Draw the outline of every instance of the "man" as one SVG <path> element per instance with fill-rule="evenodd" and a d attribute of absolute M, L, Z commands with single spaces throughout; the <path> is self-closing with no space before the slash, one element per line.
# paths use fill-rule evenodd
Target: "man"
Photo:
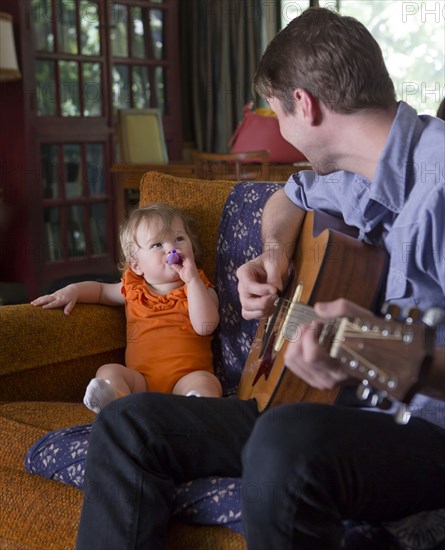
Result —
<path fill-rule="evenodd" d="M 98 417 L 91 437 L 87 463 L 86 488 L 77 544 L 78 549 L 162 548 L 169 519 L 173 486 L 185 480 L 212 475 L 243 476 L 243 483 L 257 484 L 261 498 L 243 501 L 243 522 L 249 550 L 340 548 L 343 535 L 343 519 L 392 520 L 421 511 L 445 507 L 445 432 L 443 428 L 443 408 L 422 395 L 413 412 L 425 418 L 414 418 L 405 426 L 397 425 L 390 415 L 351 408 L 308 404 L 291 404 L 258 414 L 254 400 L 188 398 L 157 394 L 139 394 L 113 402 Z M 439 120 L 418 115 L 404 103 L 398 104 L 378 46 L 362 24 L 324 9 L 309 9 L 287 26 L 270 44 L 257 71 L 256 86 L 276 111 L 283 136 L 305 154 L 317 171 L 298 174 L 268 201 L 263 216 L 263 243 L 278 243 L 284 251 L 295 241 L 306 209 L 317 208 L 339 215 L 360 230 L 360 238 L 384 246 L 391 254 L 385 298 L 408 305 L 445 307 L 445 257 L 444 125 Z M 239 269 L 239 289 L 244 317 L 251 319 L 268 315 L 287 275 L 288 260 L 284 255 L 271 258 L 265 254 Z M 286 364 L 313 385 L 328 389 L 344 379 L 336 363 L 319 348 L 314 327 L 304 327 L 301 338 L 287 347 Z M 315 307 L 322 318 L 364 311 L 343 300 Z M 430 363 L 445 381 L 444 347 L 438 348 Z M 434 380 L 428 390 L 441 393 Z"/>

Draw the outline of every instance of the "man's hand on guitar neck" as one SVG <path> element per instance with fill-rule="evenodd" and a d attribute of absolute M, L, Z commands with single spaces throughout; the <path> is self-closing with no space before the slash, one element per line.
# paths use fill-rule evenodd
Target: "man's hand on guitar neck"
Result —
<path fill-rule="evenodd" d="M 284 258 L 279 259 L 271 259 L 270 252 L 264 252 L 262 255 L 254 259 L 239 267 L 237 271 L 238 283 L 238 291 L 242 308 L 242 315 L 246 320 L 259 319 L 267 317 L 273 313 L 278 294 L 283 288 L 288 278 L 289 264 L 288 260 Z"/>
<path fill-rule="evenodd" d="M 318 343 L 321 329 L 321 323 L 315 321 L 309 324 L 301 326 L 298 334 L 298 338 L 289 342 L 284 358 L 287 368 L 310 385 L 321 390 L 330 390 L 349 377 L 339 365 L 337 360 L 330 357 L 328 351 Z M 315 304 L 314 309 L 316 314 L 321 318 L 326 320 L 341 317 L 373 317 L 371 312 L 345 299 L 340 299 L 330 302 Z"/>
<path fill-rule="evenodd" d="M 328 352 L 319 342 L 321 323 L 314 322 L 300 327 L 299 336 L 296 340 L 289 342 L 285 355 L 285 364 L 291 371 L 313 387 L 320 389 L 331 389 L 348 378 L 348 376 L 337 360 L 330 357 Z M 315 304 L 314 309 L 317 315 L 322 319 L 332 319 L 343 317 L 366 319 L 375 317 L 370 311 L 344 299 L 339 299 L 331 302 Z M 445 400 L 445 346 L 435 347 L 432 366 L 422 386 L 422 393 Z"/>

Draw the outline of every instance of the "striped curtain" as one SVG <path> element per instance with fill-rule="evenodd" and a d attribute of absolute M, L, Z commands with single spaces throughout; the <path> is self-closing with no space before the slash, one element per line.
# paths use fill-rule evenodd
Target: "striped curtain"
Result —
<path fill-rule="evenodd" d="M 262 0 L 189 0 L 180 2 L 181 15 L 182 85 L 185 141 L 194 141 L 198 150 L 221 153 L 228 152 L 227 143 L 243 115 L 243 108 L 247 101 L 253 99 L 252 87 L 254 74 L 261 56 L 262 10 Z"/>

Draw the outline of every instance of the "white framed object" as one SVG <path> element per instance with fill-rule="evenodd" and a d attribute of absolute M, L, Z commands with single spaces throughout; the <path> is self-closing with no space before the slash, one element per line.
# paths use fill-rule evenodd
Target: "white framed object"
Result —
<path fill-rule="evenodd" d="M 118 129 L 120 149 L 120 161 L 124 163 L 155 164 L 168 164 L 168 157 L 164 134 L 161 114 L 158 109 L 118 109 Z"/>

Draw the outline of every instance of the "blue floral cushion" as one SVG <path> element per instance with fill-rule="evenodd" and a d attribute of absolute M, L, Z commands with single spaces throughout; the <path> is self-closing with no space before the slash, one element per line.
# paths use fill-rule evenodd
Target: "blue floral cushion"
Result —
<path fill-rule="evenodd" d="M 238 296 L 236 272 L 237 268 L 261 253 L 261 218 L 264 205 L 270 195 L 282 187 L 280 184 L 259 182 L 244 182 L 235 186 L 227 200 L 221 218 L 218 234 L 217 251 L 216 284 L 220 305 L 220 324 L 214 339 L 214 352 L 215 370 L 222 383 L 225 395 L 231 395 L 235 393 L 258 323 L 253 321 L 245 321 L 241 315 L 241 308 Z"/>
<path fill-rule="evenodd" d="M 261 218 L 263 207 L 269 196 L 279 188 L 280 184 L 257 182 L 243 182 L 235 186 L 228 198 L 221 217 L 218 241 L 216 286 L 220 299 L 220 325 L 214 340 L 215 369 L 222 382 L 225 395 L 235 394 L 242 370 L 258 323 L 243 321 L 238 297 L 236 271 L 239 266 L 261 253 Z M 375 550 L 393 548 L 408 550 L 445 550 L 445 509 L 434 512 L 418 514 L 397 522 L 374 526 L 361 522 L 346 522 L 346 548 L 350 550 Z M 174 512 L 176 516 L 190 523 L 223 525 L 241 533 L 241 483 L 240 479 L 214 477 L 196 480 L 177 486 L 174 503 Z M 81 425 L 51 432 L 36 442 L 29 450 L 25 459 L 25 467 L 28 472 L 66 483 L 82 489 L 83 485 L 85 461 L 91 425 Z"/>

